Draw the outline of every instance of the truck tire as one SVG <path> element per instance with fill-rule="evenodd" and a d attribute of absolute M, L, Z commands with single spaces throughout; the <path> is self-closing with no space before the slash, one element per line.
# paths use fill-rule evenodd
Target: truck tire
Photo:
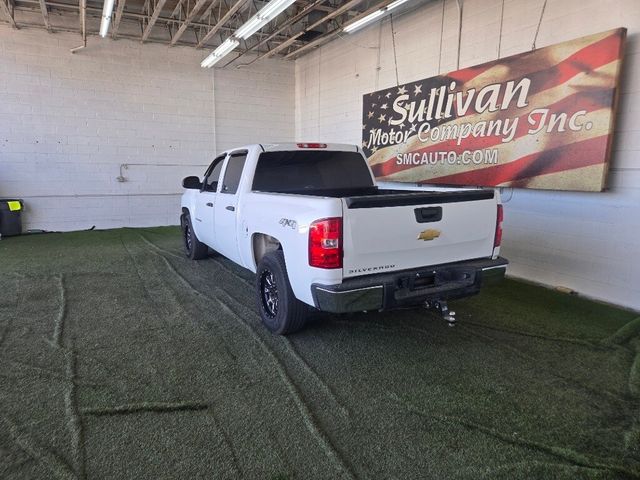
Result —
<path fill-rule="evenodd" d="M 309 307 L 295 297 L 288 278 L 283 251 L 273 251 L 264 255 L 257 268 L 256 285 L 257 300 L 260 316 L 264 325 L 274 334 L 285 335 L 296 332 L 303 328 L 310 312 Z"/>
<path fill-rule="evenodd" d="M 186 213 L 181 216 L 181 224 L 185 253 L 187 257 L 193 260 L 198 260 L 206 258 L 208 255 L 208 249 L 207 245 L 199 241 L 193 229 L 189 214 Z"/>

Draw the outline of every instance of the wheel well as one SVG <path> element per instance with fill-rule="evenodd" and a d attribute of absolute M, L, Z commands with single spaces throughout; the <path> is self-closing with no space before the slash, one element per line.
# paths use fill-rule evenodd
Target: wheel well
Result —
<path fill-rule="evenodd" d="M 279 240 L 269 235 L 261 233 L 255 233 L 252 238 L 253 255 L 256 267 L 264 256 L 267 253 L 278 250 L 282 250 L 282 246 Z"/>

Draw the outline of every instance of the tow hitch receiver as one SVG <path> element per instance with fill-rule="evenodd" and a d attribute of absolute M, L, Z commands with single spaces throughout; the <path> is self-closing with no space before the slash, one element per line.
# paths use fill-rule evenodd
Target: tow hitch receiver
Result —
<path fill-rule="evenodd" d="M 434 308 L 439 312 L 442 317 L 448 324 L 451 328 L 456 325 L 455 311 L 450 311 L 447 302 L 444 300 L 438 300 L 434 301 L 425 301 L 425 308 L 429 309 Z"/>

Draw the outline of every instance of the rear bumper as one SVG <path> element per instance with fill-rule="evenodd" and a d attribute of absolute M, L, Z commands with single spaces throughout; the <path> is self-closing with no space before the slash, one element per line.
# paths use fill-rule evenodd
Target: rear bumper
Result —
<path fill-rule="evenodd" d="M 460 262 L 389 273 L 352 278 L 338 285 L 328 285 L 312 284 L 311 289 L 315 307 L 322 311 L 338 313 L 372 310 L 383 310 L 401 307 L 419 305 L 430 300 L 446 300 L 464 297 L 477 294 L 481 286 L 501 280 L 505 274 L 508 263 L 506 259 L 500 257 L 496 259 L 483 259 Z"/>

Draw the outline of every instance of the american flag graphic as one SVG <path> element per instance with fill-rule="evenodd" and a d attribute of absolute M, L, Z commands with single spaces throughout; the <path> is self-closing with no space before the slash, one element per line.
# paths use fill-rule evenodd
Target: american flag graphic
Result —
<path fill-rule="evenodd" d="M 505 58 L 443 75 L 366 94 L 363 99 L 363 149 L 377 180 L 428 184 L 502 186 L 542 189 L 600 191 L 604 188 L 611 148 L 617 94 L 626 29 L 620 28 Z"/>

